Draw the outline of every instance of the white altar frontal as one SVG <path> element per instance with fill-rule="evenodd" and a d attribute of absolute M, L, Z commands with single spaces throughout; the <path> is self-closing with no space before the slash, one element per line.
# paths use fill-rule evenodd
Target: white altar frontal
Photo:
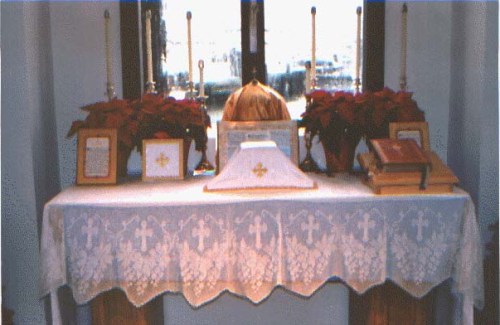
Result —
<path fill-rule="evenodd" d="M 54 320 L 59 319 L 56 290 L 63 285 L 70 286 L 77 304 L 84 304 L 100 293 L 115 288 L 123 290 L 134 305 L 139 307 L 162 293 L 177 293 L 181 295 L 165 295 L 168 318 L 168 298 L 177 299 L 182 296 L 192 307 L 203 306 L 193 312 L 205 312 L 212 300 L 226 297 L 229 292 L 258 304 L 264 301 L 277 287 L 286 289 L 285 296 L 310 296 L 331 279 L 336 277 L 359 294 L 389 279 L 415 297 L 421 297 L 447 279 L 451 279 L 453 292 L 462 298 L 462 323 L 472 325 L 473 305 L 481 307 L 483 303 L 483 278 L 481 242 L 473 204 L 468 194 L 458 188 L 450 194 L 377 196 L 354 175 L 340 175 L 330 178 L 322 175 L 308 174 L 318 184 L 317 189 L 299 190 L 258 190 L 243 192 L 204 192 L 203 187 L 211 178 L 201 177 L 158 183 L 129 182 L 115 186 L 89 186 L 68 188 L 47 203 L 44 210 L 41 249 L 41 294 L 51 294 Z"/>

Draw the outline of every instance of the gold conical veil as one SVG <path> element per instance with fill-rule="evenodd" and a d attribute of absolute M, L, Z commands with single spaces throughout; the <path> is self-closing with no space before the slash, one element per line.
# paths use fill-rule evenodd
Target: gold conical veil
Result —
<path fill-rule="evenodd" d="M 262 84 L 256 80 L 254 80 L 231 94 L 225 104 L 222 121 L 255 121 L 290 120 L 291 118 L 284 99 L 279 93 L 270 87 Z"/>

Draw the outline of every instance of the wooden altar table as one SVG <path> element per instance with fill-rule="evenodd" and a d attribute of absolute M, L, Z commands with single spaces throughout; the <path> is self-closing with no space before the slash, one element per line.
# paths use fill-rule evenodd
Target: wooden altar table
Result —
<path fill-rule="evenodd" d="M 65 284 L 71 288 L 76 302 L 82 304 L 113 288 L 120 288 L 137 308 L 165 292 L 180 292 L 192 306 L 199 306 L 217 298 L 223 292 L 230 292 L 259 304 L 277 286 L 303 296 L 310 296 L 330 278 L 337 277 L 359 294 L 390 280 L 414 297 L 421 297 L 447 279 L 452 279 L 452 289 L 462 300 L 461 323 L 473 324 L 473 305 L 481 307 L 483 303 L 483 278 L 481 242 L 473 204 L 469 195 L 460 189 L 448 194 L 424 195 L 376 196 L 354 175 L 341 175 L 331 178 L 321 175 L 309 175 L 318 183 L 318 189 L 312 190 L 205 193 L 203 187 L 209 179 L 205 177 L 159 183 L 128 182 L 115 186 L 77 186 L 66 189 L 46 204 L 44 211 L 41 247 L 41 295 L 51 295 L 53 320 L 60 320 L 56 290 Z"/>

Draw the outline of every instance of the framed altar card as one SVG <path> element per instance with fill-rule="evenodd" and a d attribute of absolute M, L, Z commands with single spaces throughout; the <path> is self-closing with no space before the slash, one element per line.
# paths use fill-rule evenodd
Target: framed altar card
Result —
<path fill-rule="evenodd" d="M 411 139 L 415 140 L 420 147 L 425 151 L 430 151 L 430 146 L 428 124 L 427 122 L 394 122 L 389 124 L 389 137 L 392 139 Z"/>
<path fill-rule="evenodd" d="M 184 166 L 183 139 L 149 139 L 147 140 L 143 140 L 142 153 L 142 181 L 151 181 L 173 179 L 184 179 Z"/>
<path fill-rule="evenodd" d="M 296 120 L 288 120 L 284 121 L 245 121 L 241 122 L 229 121 L 222 121 L 218 122 L 217 155 L 217 171 L 220 172 L 236 150 L 239 148 L 240 143 L 247 141 L 274 141 L 279 149 L 297 166 L 299 162 L 298 135 L 298 128 Z"/>
<path fill-rule="evenodd" d="M 77 166 L 77 184 L 116 184 L 117 180 L 117 129 L 81 129 L 78 131 Z"/>

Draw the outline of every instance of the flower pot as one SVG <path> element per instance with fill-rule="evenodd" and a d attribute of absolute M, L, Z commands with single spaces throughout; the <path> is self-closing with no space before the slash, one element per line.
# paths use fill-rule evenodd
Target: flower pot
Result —
<path fill-rule="evenodd" d="M 355 155 L 355 150 L 361 138 L 357 136 L 353 137 L 346 136 L 342 136 L 341 138 L 327 144 L 325 141 L 321 141 L 324 151 L 327 169 L 327 174 L 337 173 L 342 172 L 348 172 L 352 171 Z"/>
<path fill-rule="evenodd" d="M 120 177 L 126 177 L 128 173 L 127 167 L 128 163 L 132 150 L 132 149 L 120 146 L 118 147 L 117 160 L 117 176 Z"/>
<path fill-rule="evenodd" d="M 191 146 L 192 138 L 188 137 L 187 137 L 183 139 L 183 150 L 184 168 L 184 174 L 186 177 L 188 170 L 188 161 L 190 148 Z"/>

